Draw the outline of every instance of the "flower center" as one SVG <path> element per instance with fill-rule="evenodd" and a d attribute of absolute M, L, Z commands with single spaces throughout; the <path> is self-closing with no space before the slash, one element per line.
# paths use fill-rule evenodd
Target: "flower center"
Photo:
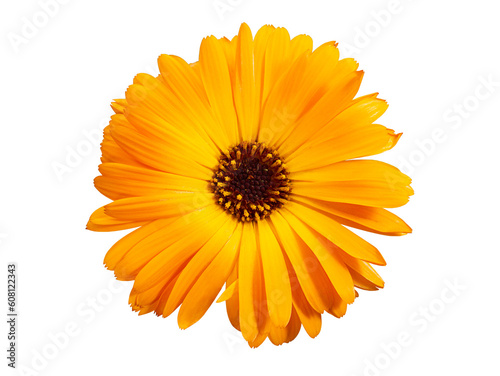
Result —
<path fill-rule="evenodd" d="M 219 164 L 214 173 L 211 184 L 215 198 L 222 207 L 241 221 L 251 221 L 258 220 L 268 217 L 275 209 L 280 208 L 288 201 L 291 190 L 291 186 L 286 167 L 276 150 L 269 149 L 265 144 L 253 142 L 244 142 L 231 148 L 219 158 Z"/>

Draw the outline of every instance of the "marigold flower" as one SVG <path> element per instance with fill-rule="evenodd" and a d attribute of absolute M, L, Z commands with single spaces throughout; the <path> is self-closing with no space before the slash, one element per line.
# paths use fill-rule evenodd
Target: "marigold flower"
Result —
<path fill-rule="evenodd" d="M 291 39 L 286 29 L 263 26 L 253 38 L 248 25 L 242 24 L 238 35 L 232 39 L 209 37 L 202 40 L 198 62 L 189 64 L 177 56 L 161 55 L 158 61 L 160 72 L 158 77 L 139 73 L 123 98 L 111 103 L 115 113 L 103 133 L 101 175 L 95 179 L 95 188 L 113 201 L 93 213 L 87 226 L 92 231 L 111 231 L 138 228 L 117 242 L 107 253 L 104 263 L 121 281 L 135 280 L 129 302 L 134 310 L 142 314 L 153 312 L 166 318 L 179 307 L 178 325 L 185 329 L 201 318 L 226 284 L 218 302 L 225 301 L 230 321 L 252 347 L 257 347 L 267 338 L 276 345 L 293 340 L 302 326 L 312 338 L 320 332 L 322 312 L 341 318 L 357 295 L 356 289 L 377 290 L 385 284 L 371 264 L 385 265 L 384 259 L 377 249 L 347 228 L 351 227 L 385 235 L 401 235 L 411 232 L 410 227 L 386 209 L 404 205 L 413 193 L 410 178 L 391 165 L 379 161 L 359 158 L 381 153 L 392 148 L 402 135 L 374 122 L 387 110 L 387 103 L 373 94 L 355 98 L 363 76 L 354 59 L 340 59 L 336 43 L 327 43 L 313 50 L 311 38 L 303 34 Z"/>

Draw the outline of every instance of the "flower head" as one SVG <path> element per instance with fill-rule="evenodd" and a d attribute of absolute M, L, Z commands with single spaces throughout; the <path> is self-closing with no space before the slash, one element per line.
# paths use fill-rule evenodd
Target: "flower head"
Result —
<path fill-rule="evenodd" d="M 134 310 L 142 314 L 153 312 L 166 318 L 179 307 L 178 320 L 180 328 L 187 328 L 201 318 L 226 284 L 218 302 L 225 301 L 230 321 L 252 347 L 258 346 L 268 337 L 274 345 L 294 340 L 302 325 L 311 338 L 320 333 L 322 312 L 341 318 L 358 294 L 356 289 L 375 290 L 383 287 L 383 281 L 371 265 L 385 265 L 384 259 L 376 248 L 351 231 L 349 227 L 386 235 L 402 235 L 412 231 L 400 218 L 385 209 L 403 206 L 413 193 L 409 178 L 394 167 L 383 162 L 359 158 L 381 153 L 392 148 L 402 135 L 374 122 L 387 110 L 387 103 L 373 94 L 355 98 L 364 74 L 353 59 L 340 59 L 336 43 L 327 43 L 313 50 L 311 38 L 303 34 L 291 39 L 286 29 L 263 26 L 254 37 L 245 23 L 233 39 L 209 37 L 202 41 L 198 63 L 189 64 L 177 56 L 161 55 L 158 61 L 160 73 L 157 77 L 139 73 L 123 98 L 112 103 L 115 113 L 103 133 L 101 175 L 94 180 L 96 188 L 113 201 L 93 213 L 87 227 L 95 232 L 138 228 L 117 242 L 106 255 L 105 264 L 121 280 L 135 280 L 129 302 Z"/>

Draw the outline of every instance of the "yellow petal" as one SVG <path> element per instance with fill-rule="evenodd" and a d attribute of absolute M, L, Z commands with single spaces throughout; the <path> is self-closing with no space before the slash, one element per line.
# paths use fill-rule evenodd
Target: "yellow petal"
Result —
<path fill-rule="evenodd" d="M 231 324 L 235 329 L 240 330 L 240 321 L 239 288 L 236 284 L 233 294 L 226 301 L 226 308 L 227 314 Z M 230 274 L 226 282 L 226 286 L 230 286 L 238 280 L 238 275 L 239 263 L 237 260 L 237 263 Z M 240 248 L 241 251 L 241 245 Z"/>
<path fill-rule="evenodd" d="M 163 117 L 168 123 L 172 124 L 174 129 L 169 129 L 169 131 L 184 131 L 189 134 L 191 138 L 199 137 L 205 141 L 213 151 L 217 151 L 217 145 L 222 145 L 224 140 L 226 139 L 222 129 L 218 124 L 212 113 L 208 99 L 206 95 L 201 76 L 199 63 L 189 64 L 179 57 L 170 55 L 161 55 L 158 60 L 158 63 L 161 74 L 159 78 L 172 94 L 169 98 L 168 108 Z M 182 123 L 182 127 L 175 126 Z"/>
<path fill-rule="evenodd" d="M 135 159 L 141 163 L 161 171 L 207 180 L 211 178 L 212 172 L 210 169 L 196 162 L 191 158 L 187 158 L 185 149 L 173 144 L 169 145 L 158 139 L 154 139 L 143 135 L 136 131 L 124 126 L 114 124 L 112 120 L 111 127 L 111 134 L 116 143 L 127 153 L 134 156 Z M 120 115 L 114 115 L 116 119 Z"/>
<path fill-rule="evenodd" d="M 288 211 L 298 218 L 302 220 L 307 218 L 307 224 L 314 229 L 330 241 L 339 247 L 345 252 L 354 257 L 373 263 L 381 265 L 385 265 L 386 263 L 379 251 L 375 247 L 327 216 L 316 211 L 294 202 L 289 202 L 284 209 Z"/>
<path fill-rule="evenodd" d="M 296 338 L 300 330 L 301 326 L 300 320 L 295 310 L 292 310 L 291 317 L 287 326 L 285 327 L 272 326 L 269 334 L 269 338 L 272 343 L 277 346 L 291 341 Z"/>
<path fill-rule="evenodd" d="M 213 112 L 221 127 L 225 132 L 228 140 L 222 145 L 217 145 L 224 150 L 231 145 L 237 144 L 240 139 L 238 131 L 237 119 L 233 103 L 233 98 L 232 87 L 226 59 L 221 42 L 212 36 L 204 39 L 201 44 L 200 51 L 200 61 L 202 78 L 206 93 Z"/>
<path fill-rule="evenodd" d="M 342 64 L 345 59 L 339 62 L 331 72 L 328 71 L 323 73 L 333 77 L 327 79 L 325 86 L 314 93 L 303 108 L 293 127 L 283 134 L 278 143 L 283 156 L 287 157 L 294 151 L 300 147 L 304 146 L 314 135 L 329 123 L 347 107 L 360 100 L 352 101 L 360 86 L 363 76 L 363 71 L 355 71 L 356 66 L 352 67 L 353 71 L 344 72 L 344 68 L 346 64 Z"/>
<path fill-rule="evenodd" d="M 315 145 L 334 138 L 337 136 L 331 133 L 338 128 L 346 128 L 347 130 L 351 130 L 371 124 L 383 115 L 389 106 L 386 101 L 376 97 L 376 93 L 358 98 L 355 100 L 351 101 L 349 105 L 342 109 L 342 111 L 316 133 L 312 133 L 308 143 L 308 145 Z M 361 75 L 358 79 L 360 84 Z"/>
<path fill-rule="evenodd" d="M 174 287 L 178 277 L 180 277 L 178 273 L 172 280 L 165 285 L 157 301 L 157 303 L 155 309 L 154 309 L 157 315 L 160 316 L 166 317 L 167 316 L 163 314 L 164 308 L 173 288 Z"/>
<path fill-rule="evenodd" d="M 208 135 L 201 137 L 205 134 L 194 127 L 190 127 L 183 118 L 179 119 L 179 116 L 160 114 L 155 113 L 149 109 L 138 106 L 130 106 L 126 110 L 124 115 L 127 121 L 140 133 L 164 145 L 163 149 L 179 149 L 180 153 L 203 165 L 211 165 L 216 162 L 216 158 L 218 151 L 211 140 L 207 141 Z M 179 128 L 178 124 L 182 121 L 183 126 Z M 114 116 L 113 120 L 119 119 L 119 116 Z M 176 112 L 181 110 L 172 110 Z"/>
<path fill-rule="evenodd" d="M 111 104 L 111 106 L 114 112 L 118 114 L 122 114 L 127 105 L 127 103 L 126 99 L 115 99 Z"/>
<path fill-rule="evenodd" d="M 196 253 L 181 272 L 164 309 L 164 314 L 168 315 L 176 309 L 181 304 L 188 293 L 201 275 L 232 237 L 238 221 L 233 220 L 228 220 Z M 182 329 L 186 327 L 180 319 L 179 324 Z M 221 282 L 220 288 L 223 282 Z"/>
<path fill-rule="evenodd" d="M 239 293 L 239 324 L 243 337 L 248 341 L 253 341 L 257 336 L 259 331 L 257 322 L 259 313 L 256 312 L 254 302 L 257 295 L 255 279 L 261 274 L 258 270 L 260 264 L 258 257 L 257 246 L 254 234 L 254 223 L 246 223 L 243 227 L 239 258 L 238 263 Z"/>
<path fill-rule="evenodd" d="M 248 342 L 250 346 L 256 347 L 266 338 L 269 332 L 271 324 L 269 317 L 260 250 L 254 235 L 257 230 L 253 222 L 244 224 L 243 229 L 243 234 L 238 263 L 239 287 L 239 303 L 240 307 L 239 324 L 243 336 Z"/>
<path fill-rule="evenodd" d="M 325 45 L 315 50 L 311 55 L 307 52 L 297 58 L 295 62 L 291 65 L 290 69 L 275 86 L 269 95 L 264 114 L 271 112 L 272 116 L 270 120 L 264 116 L 262 125 L 266 125 L 266 122 L 274 122 L 272 125 L 274 131 L 271 138 L 265 142 L 279 145 L 278 140 L 282 140 L 292 133 L 295 133 L 296 123 L 301 114 L 306 113 L 321 97 L 328 87 L 328 83 L 337 78 L 335 67 L 338 61 L 338 51 L 336 47 L 332 45 Z M 297 64 L 300 60 L 301 64 Z"/>
<path fill-rule="evenodd" d="M 294 183 L 294 193 L 300 196 L 307 197 L 313 197 L 321 200 L 370 206 L 392 208 L 403 206 L 409 201 L 409 196 L 413 195 L 413 189 L 408 186 L 395 186 L 391 187 L 387 182 L 376 180 L 360 180 L 358 181 L 310 182 L 298 182 Z"/>
<path fill-rule="evenodd" d="M 326 126 L 290 155 L 286 155 L 286 161 L 291 171 L 301 171 L 307 169 L 314 169 L 320 167 L 327 166 L 343 160 L 362 157 L 377 154 L 390 149 L 396 144 L 402 134 L 395 134 L 393 130 L 388 129 L 380 125 L 367 123 L 374 117 L 369 115 L 371 113 L 368 109 L 364 114 L 352 114 L 352 120 L 346 120 L 346 116 L 342 116 L 342 113 L 336 117 Z M 382 102 L 376 102 L 375 109 Z M 364 107 L 370 109 L 369 104 Z M 321 137 L 317 135 L 321 133 Z M 377 110 L 372 111 L 377 113 Z"/>
<path fill-rule="evenodd" d="M 400 236 L 412 232 L 412 229 L 399 217 L 385 209 L 360 205 L 333 202 L 296 196 L 294 200 L 328 213 L 331 218 L 344 225 L 355 228 L 380 234 L 394 236 Z"/>
<path fill-rule="evenodd" d="M 326 311 L 335 317 L 339 318 L 343 317 L 345 315 L 347 308 L 347 303 L 339 297 L 339 296 L 335 291 L 334 294 L 334 304 Z"/>
<path fill-rule="evenodd" d="M 166 219 L 161 219 L 150 222 L 128 234 L 122 238 L 109 249 L 104 259 L 104 263 L 107 268 L 111 270 L 114 270 L 116 266 L 133 247 L 146 238 L 163 229 L 174 221 L 173 217 Z"/>
<path fill-rule="evenodd" d="M 132 166 L 119 163 L 104 163 L 99 166 L 100 173 L 104 176 L 98 176 L 94 181 L 96 188 L 104 195 L 114 200 L 129 197 L 139 196 L 158 195 L 163 193 L 168 190 L 173 190 L 183 192 L 202 192 L 206 191 L 208 186 L 206 181 L 198 179 L 172 174 L 137 166 Z"/>
<path fill-rule="evenodd" d="M 298 316 L 308 335 L 312 338 L 316 337 L 320 332 L 322 325 L 321 314 L 314 309 L 309 303 L 306 298 L 299 284 L 298 285 L 297 277 L 293 276 L 292 280 L 291 278 L 293 289 L 293 303 L 294 311 L 296 311 Z"/>
<path fill-rule="evenodd" d="M 301 55 L 294 63 L 287 67 L 285 71 L 281 73 L 281 77 L 274 86 L 271 88 L 266 101 L 263 106 L 258 137 L 260 141 L 272 145 L 285 132 L 292 127 L 293 123 L 300 113 L 301 108 L 293 105 L 294 94 L 299 92 L 303 77 L 303 72 L 306 66 L 307 60 L 305 55 Z"/>
<path fill-rule="evenodd" d="M 208 192 L 187 192 L 167 191 L 159 195 L 138 197 L 132 197 L 120 199 L 108 204 L 104 208 L 105 214 L 118 219 L 133 221 L 140 221 L 179 216 L 198 210 L 213 204 L 213 196 Z"/>
<path fill-rule="evenodd" d="M 132 298 L 132 291 L 134 294 L 134 305 L 138 308 L 143 308 L 147 307 L 148 311 L 152 311 L 156 308 L 156 304 L 158 301 L 164 290 L 170 282 L 169 278 L 164 281 L 146 290 L 141 292 L 134 289 L 132 289 L 131 296 Z"/>
<path fill-rule="evenodd" d="M 350 268 L 350 272 L 352 276 L 355 286 L 361 289 L 369 291 L 375 291 L 379 289 L 379 287 L 354 270 Z"/>
<path fill-rule="evenodd" d="M 264 58 L 264 64 L 262 78 L 262 103 L 266 102 L 269 93 L 282 75 L 288 64 L 292 63 L 289 58 L 290 48 L 290 36 L 288 32 L 285 28 L 273 28 L 268 36 Z M 259 33 L 256 34 L 256 45 L 257 43 L 257 37 Z"/>
<path fill-rule="evenodd" d="M 141 97 L 135 102 L 130 98 L 131 104 L 126 107 L 123 114 L 112 115 L 110 125 L 124 126 L 132 131 L 137 132 L 163 146 L 163 149 L 172 150 L 171 153 L 177 153 L 178 149 L 184 155 L 201 164 L 212 164 L 216 161 L 217 149 L 207 134 L 201 131 L 199 124 L 193 124 L 192 119 L 186 119 L 185 108 L 174 108 L 172 104 L 173 96 L 157 78 L 144 74 L 138 74 L 134 80 L 135 84 L 129 86 L 126 93 L 128 97 Z M 152 83 L 143 82 L 152 80 Z M 207 122 L 204 116 L 203 121 Z"/>
<path fill-rule="evenodd" d="M 87 224 L 87 229 L 98 232 L 116 231 L 121 230 L 139 227 L 149 222 L 148 220 L 142 221 L 131 220 L 123 219 L 118 219 L 110 216 L 105 213 L 104 207 L 101 207 L 93 212 Z"/>
<path fill-rule="evenodd" d="M 256 348 L 260 346 L 265 340 L 268 336 L 268 333 L 263 332 L 259 332 L 259 333 L 255 339 L 251 341 L 248 342 L 249 346 L 252 348 Z"/>
<path fill-rule="evenodd" d="M 265 286 L 270 319 L 275 326 L 281 327 L 285 327 L 289 322 L 292 309 L 292 297 L 289 277 L 286 265 L 282 251 L 276 237 L 270 228 L 267 220 L 257 221 L 258 236 L 262 261 L 265 282 Z"/>
<path fill-rule="evenodd" d="M 364 180 L 375 180 L 386 181 L 388 185 L 410 185 L 411 179 L 394 166 L 380 161 L 372 160 L 351 160 L 349 161 L 344 161 L 319 168 L 294 172 L 290 175 L 291 179 L 299 181 L 309 181 L 313 182 L 322 181 L 341 181 Z"/>
<path fill-rule="evenodd" d="M 275 29 L 274 27 L 269 25 L 265 25 L 258 30 L 255 36 L 254 45 L 254 62 L 255 82 L 256 86 L 257 106 L 259 113 L 265 98 L 263 98 L 262 93 L 265 71 L 265 61 L 266 51 L 270 36 L 274 33 Z"/>
<path fill-rule="evenodd" d="M 111 127 L 108 125 L 104 130 L 104 136 L 103 141 L 101 144 L 101 150 L 102 154 L 101 161 L 104 163 L 109 162 L 113 162 L 136 166 L 145 166 L 123 150 L 114 140 L 111 135 Z"/>
<path fill-rule="evenodd" d="M 158 230 L 153 232 L 139 241 L 128 250 L 114 268 L 115 274 L 122 279 L 134 279 L 143 268 L 159 254 L 170 247 L 174 247 L 176 249 L 181 246 L 183 241 L 188 246 L 192 241 L 196 245 L 200 242 L 207 241 L 212 234 L 213 227 L 209 226 L 213 223 L 219 223 L 223 218 L 227 217 L 216 204 L 175 219 L 174 221 L 164 221 L 158 222 Z M 199 231 L 192 235 L 190 225 L 195 227 L 199 226 L 205 231 Z"/>
<path fill-rule="evenodd" d="M 370 264 L 362 260 L 355 258 L 345 253 L 340 255 L 344 261 L 350 268 L 358 273 L 376 286 L 380 288 L 384 288 L 384 281 L 380 276 Z"/>
<path fill-rule="evenodd" d="M 318 259 L 329 278 L 333 286 L 341 297 L 348 303 L 354 302 L 354 287 L 352 278 L 346 265 L 338 253 L 331 246 L 331 242 L 305 224 L 296 217 L 287 212 L 283 211 L 283 216 L 294 230 L 309 247 Z"/>
<path fill-rule="evenodd" d="M 214 217 L 209 224 L 207 223 L 202 227 L 203 231 L 199 231 L 184 238 L 178 238 L 173 244 L 166 246 L 143 267 L 137 275 L 135 280 L 134 287 L 137 291 L 144 291 L 167 279 L 169 279 L 180 273 L 202 245 L 212 238 L 219 228 L 225 224 L 230 218 L 224 215 Z"/>
<path fill-rule="evenodd" d="M 258 121 L 260 113 L 256 95 L 253 56 L 254 51 L 252 35 L 248 26 L 244 23 L 240 26 L 237 42 L 235 61 L 235 81 L 233 90 L 234 94 L 234 103 L 237 113 L 240 141 L 248 141 L 255 140 L 257 136 L 258 126 Z"/>
<path fill-rule="evenodd" d="M 311 54 L 313 47 L 313 41 L 311 37 L 304 34 L 295 36 L 290 43 L 290 60 L 292 61 L 301 55 L 305 53 L 308 55 Z"/>
<path fill-rule="evenodd" d="M 232 298 L 238 290 L 238 280 L 234 280 L 229 286 L 228 285 L 224 291 L 217 300 L 217 303 L 223 302 L 228 300 Z"/>
<path fill-rule="evenodd" d="M 315 255 L 305 243 L 292 229 L 279 212 L 275 212 L 270 218 L 273 224 L 273 229 L 276 233 L 277 238 L 286 254 L 292 269 L 294 270 L 300 285 L 308 301 L 315 310 L 321 313 L 332 304 L 330 291 L 333 291 L 333 287 Z"/>

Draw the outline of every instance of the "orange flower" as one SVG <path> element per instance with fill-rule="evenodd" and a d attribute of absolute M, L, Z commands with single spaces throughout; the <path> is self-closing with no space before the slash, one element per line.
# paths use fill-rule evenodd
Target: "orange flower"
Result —
<path fill-rule="evenodd" d="M 327 312 L 340 318 L 357 295 L 356 289 L 373 290 L 383 287 L 383 281 L 370 264 L 385 265 L 384 259 L 376 248 L 349 230 L 346 226 L 386 235 L 402 235 L 412 231 L 402 220 L 385 209 L 404 205 L 413 193 L 409 178 L 394 167 L 379 161 L 358 158 L 380 153 L 393 147 L 401 135 L 374 122 L 384 113 L 388 105 L 375 94 L 354 98 L 364 76 L 353 59 L 340 59 L 336 43 L 327 43 L 313 50 L 311 37 L 300 35 L 291 40 L 286 29 L 263 26 L 253 38 L 248 25 L 242 24 L 238 35 L 231 40 L 208 37 L 201 44 L 199 61 L 190 65 L 177 56 L 162 55 L 159 59 L 160 76 L 138 74 L 126 93 L 126 99 L 118 99 L 111 105 L 115 112 L 103 133 L 101 175 L 95 179 L 95 187 L 113 202 L 93 212 L 87 227 L 95 232 L 139 228 L 119 240 L 106 255 L 105 264 L 121 280 L 135 280 L 129 303 L 141 314 L 152 312 L 167 317 L 179 307 L 178 320 L 180 328 L 186 328 L 198 321 L 216 298 L 225 283 L 226 288 L 218 300 L 226 302 L 229 319 L 253 348 L 268 338 L 276 345 L 295 339 L 302 325 L 313 338 L 321 329 L 321 314 Z"/>

